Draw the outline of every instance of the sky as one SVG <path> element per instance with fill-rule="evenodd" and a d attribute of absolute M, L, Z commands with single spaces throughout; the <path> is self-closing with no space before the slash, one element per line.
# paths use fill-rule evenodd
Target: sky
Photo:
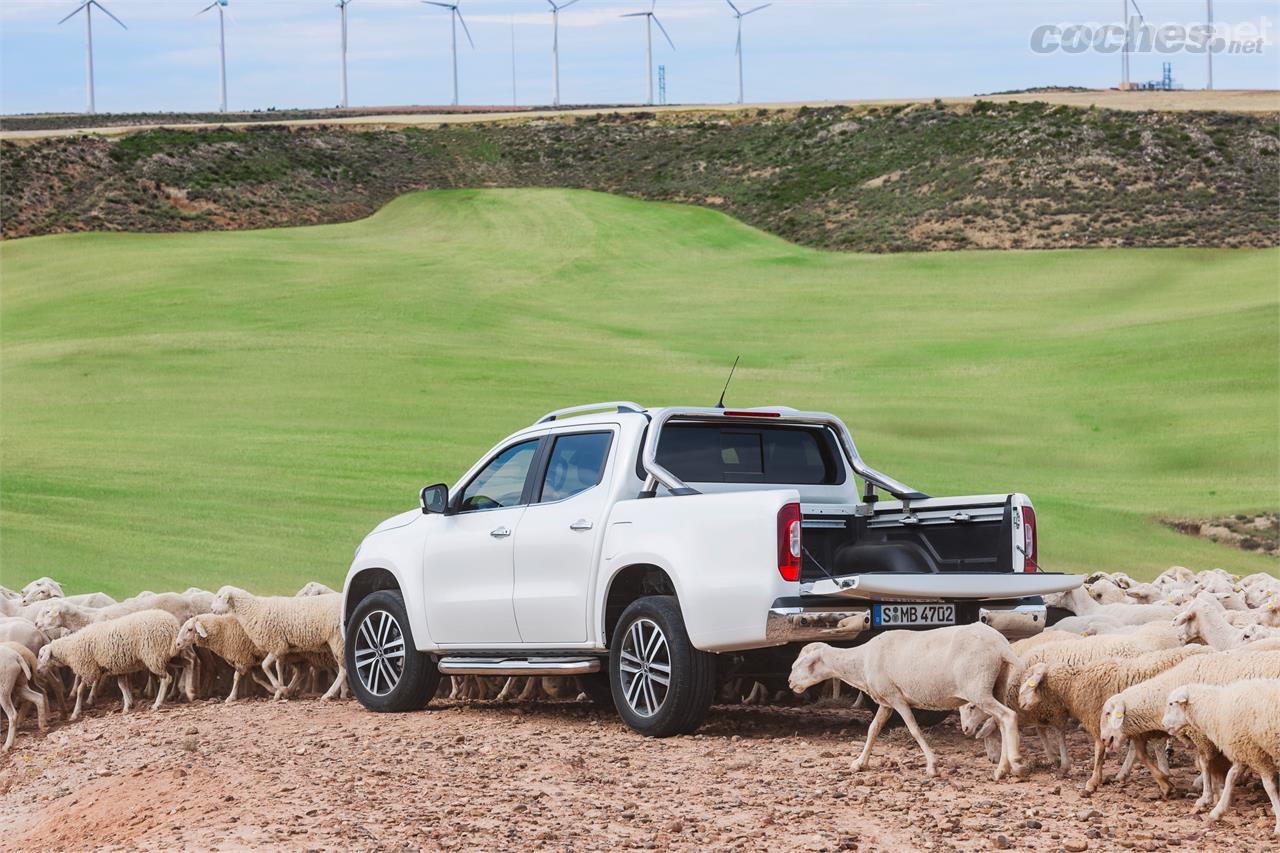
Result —
<path fill-rule="evenodd" d="M 1032 52 L 1031 37 L 1037 26 L 1120 23 L 1123 0 L 981 0 L 941 2 L 902 0 L 779 0 L 743 20 L 746 100 L 778 101 L 958 96 L 1044 85 L 1115 86 L 1120 76 L 1119 54 Z M 218 103 L 218 29 L 216 12 L 195 15 L 209 0 L 98 0 L 129 26 L 125 31 L 95 10 L 93 22 L 97 110 L 103 112 L 216 110 Z M 339 13 L 334 0 L 231 0 L 226 32 L 230 110 L 335 106 L 339 100 Z M 414 0 L 350 0 L 348 67 L 351 106 L 447 104 L 451 98 L 449 11 Z M 85 33 L 83 14 L 57 25 L 81 0 L 0 0 L 0 113 L 74 112 L 85 108 Z M 460 100 L 466 104 L 513 104 L 513 36 L 516 104 L 547 104 L 551 93 L 551 17 L 546 0 L 459 0 L 476 48 L 459 35 Z M 648 0 L 581 0 L 560 14 L 561 103 L 643 103 L 646 95 L 645 20 L 618 16 L 648 8 Z M 654 65 L 664 65 L 669 103 L 722 103 L 736 99 L 735 21 L 725 0 L 657 0 L 656 12 L 676 45 L 673 51 L 655 30 Z M 1277 0 L 1215 0 L 1214 17 L 1221 26 L 1251 26 L 1260 33 L 1262 54 L 1218 54 L 1214 60 L 1215 88 L 1280 88 Z M 1191 89 L 1205 86 L 1204 55 L 1145 53 L 1132 55 L 1132 79 L 1158 79 L 1163 61 L 1172 61 L 1174 80 Z M 1150 23 L 1193 25 L 1204 21 L 1205 2 L 1140 1 Z M 742 10 L 763 1 L 743 0 Z"/>

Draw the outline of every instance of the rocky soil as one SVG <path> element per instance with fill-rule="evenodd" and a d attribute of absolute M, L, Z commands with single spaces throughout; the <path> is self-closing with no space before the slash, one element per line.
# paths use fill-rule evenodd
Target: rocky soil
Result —
<path fill-rule="evenodd" d="M 77 724 L 57 724 L 43 739 L 24 729 L 14 751 L 0 757 L 0 825 L 5 849 L 374 849 L 989 850 L 1275 850 L 1272 819 L 1257 781 L 1238 788 L 1232 811 L 1215 827 L 1191 812 L 1191 797 L 1163 802 L 1142 770 L 1127 785 L 1109 784 L 1091 799 L 1078 793 L 1089 745 L 1079 733 L 1070 741 L 1077 772 L 1061 781 L 1040 764 L 1028 780 L 993 782 L 981 747 L 946 722 L 929 732 L 944 774 L 934 781 L 923 777 L 923 758 L 905 730 L 887 732 L 869 769 L 858 775 L 848 769 L 870 715 L 845 708 L 718 707 L 700 735 L 648 741 L 625 730 L 614 715 L 574 702 L 513 705 L 439 703 L 435 710 L 405 715 L 371 715 L 352 702 L 250 700 L 230 707 L 211 701 L 121 715 L 108 705 Z M 1183 753 L 1175 754 L 1175 779 L 1185 792 L 1193 776 Z"/>

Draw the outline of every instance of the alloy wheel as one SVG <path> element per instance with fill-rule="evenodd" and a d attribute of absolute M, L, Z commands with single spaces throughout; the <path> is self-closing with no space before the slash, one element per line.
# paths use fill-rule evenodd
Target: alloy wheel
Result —
<path fill-rule="evenodd" d="M 669 690 L 671 681 L 671 669 L 670 652 L 665 635 L 655 622 L 646 618 L 641 618 L 632 623 L 625 636 L 620 652 L 620 676 L 624 699 L 631 711 L 642 717 L 651 717 L 661 708 Z"/>
<path fill-rule="evenodd" d="M 358 627 L 354 645 L 354 658 L 357 675 L 365 689 L 373 695 L 382 696 L 391 692 L 399 682 L 404 670 L 405 649 L 404 634 L 396 618 L 388 611 L 379 609 L 368 612 Z"/>

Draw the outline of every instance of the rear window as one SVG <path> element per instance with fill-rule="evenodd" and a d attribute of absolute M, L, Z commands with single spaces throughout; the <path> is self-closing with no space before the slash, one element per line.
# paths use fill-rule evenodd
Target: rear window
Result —
<path fill-rule="evenodd" d="M 831 434 L 826 428 L 776 425 L 726 425 L 718 423 L 670 423 L 663 428 L 657 452 L 657 461 L 683 481 L 709 483 L 754 483 L 810 485 L 834 485 L 844 482 L 844 470 L 839 464 Z"/>

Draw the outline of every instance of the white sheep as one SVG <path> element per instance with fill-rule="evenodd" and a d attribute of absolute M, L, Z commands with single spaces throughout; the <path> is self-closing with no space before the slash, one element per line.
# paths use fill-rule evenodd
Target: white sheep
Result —
<path fill-rule="evenodd" d="M 1146 754 L 1146 743 L 1154 737 L 1165 735 L 1162 719 L 1169 693 L 1178 686 L 1194 683 L 1223 684 L 1250 678 L 1280 678 L 1280 652 L 1270 651 L 1251 652 L 1237 651 L 1196 655 L 1152 678 L 1128 688 L 1109 698 L 1103 707 L 1099 731 L 1108 751 L 1115 751 L 1132 741 L 1139 759 L 1152 774 L 1162 796 L 1167 797 L 1173 790 L 1166 773 L 1151 764 Z M 1225 760 L 1209 740 L 1192 732 L 1188 735 L 1197 752 L 1197 761 L 1204 783 L 1197 808 L 1207 805 L 1218 788 L 1227 768 Z"/>
<path fill-rule="evenodd" d="M 1215 596 L 1206 592 L 1201 592 L 1187 609 L 1175 618 L 1173 624 L 1178 629 L 1181 642 L 1186 643 L 1201 639 L 1211 647 L 1218 650 L 1226 650 L 1242 646 L 1249 642 L 1273 636 L 1272 630 L 1253 622 L 1243 628 L 1236 627 L 1228 620 L 1227 615 Z"/>
<path fill-rule="evenodd" d="M 1132 603 L 1128 597 L 1124 588 L 1109 578 L 1103 577 L 1091 583 L 1084 584 L 1086 592 L 1096 601 L 1100 604 Z"/>
<path fill-rule="evenodd" d="M 1022 676 L 1022 670 L 1003 670 L 993 694 L 1002 703 L 1014 710 L 1017 715 L 1019 727 L 1034 726 L 1040 738 L 1047 760 L 1051 763 L 1058 762 L 1060 776 L 1067 776 L 1071 765 L 1065 738 L 1065 715 L 1050 716 L 1039 713 L 1021 711 L 1017 706 L 1017 695 Z M 959 708 L 961 730 L 965 735 L 982 740 L 988 760 L 996 764 L 1001 756 L 999 727 L 996 721 L 972 703 L 967 703 Z M 1012 642 L 1011 647 L 1015 654 L 1022 658 L 1037 646 L 1078 639 L 1076 634 L 1047 628 L 1039 634 Z"/>
<path fill-rule="evenodd" d="M 1280 793 L 1277 789 L 1277 777 L 1280 767 L 1280 680 L 1250 679 L 1219 686 L 1198 683 L 1179 686 L 1169 693 L 1162 722 L 1164 729 L 1174 736 L 1192 728 L 1212 742 L 1232 763 L 1225 777 L 1220 799 L 1208 816 L 1211 821 L 1219 820 L 1230 804 L 1235 779 L 1242 769 L 1250 769 L 1259 775 L 1270 800 L 1275 820 L 1274 834 L 1280 837 Z"/>
<path fill-rule="evenodd" d="M 328 700 L 337 695 L 346 679 L 346 672 L 341 621 L 341 594 L 331 594 L 300 597 L 256 596 L 236 587 L 224 586 L 219 591 L 211 609 L 217 614 L 235 614 L 252 642 L 267 654 L 260 666 L 276 688 L 283 687 L 272 668 L 278 659 L 292 652 L 330 652 L 337 666 L 337 677 L 321 699 Z"/>
<path fill-rule="evenodd" d="M 47 703 L 43 695 L 31 687 L 34 677 L 29 650 L 8 643 L 0 645 L 0 707 L 8 719 L 8 731 L 2 750 L 6 752 L 13 746 L 19 721 L 19 714 L 15 699 L 34 704 L 37 709 L 39 729 L 43 732 L 47 727 Z"/>
<path fill-rule="evenodd" d="M 1124 625 L 1135 625 L 1153 621 L 1171 621 L 1177 614 L 1177 607 L 1165 604 L 1099 604 L 1083 588 L 1077 587 L 1069 591 L 1044 596 L 1044 600 L 1047 605 L 1066 609 L 1078 616 L 1102 616 Z"/>
<path fill-rule="evenodd" d="M 114 605 L 96 609 L 80 606 L 63 599 L 55 599 L 42 603 L 33 621 L 43 630 L 62 628 L 77 631 L 88 625 L 116 619 L 129 614 L 149 610 L 162 610 L 170 613 L 181 623 L 193 616 L 211 612 L 214 597 L 212 593 L 198 591 L 190 593 L 144 593 Z"/>
<path fill-rule="evenodd" d="M 325 594 L 335 594 L 337 591 L 322 583 L 315 581 L 311 581 L 304 585 L 295 595 L 298 597 L 313 596 Z"/>
<path fill-rule="evenodd" d="M 1025 711 L 1034 711 L 1037 707 L 1058 706 L 1070 717 L 1077 720 L 1094 741 L 1093 770 L 1084 787 L 1085 794 L 1091 794 L 1101 785 L 1105 745 L 1099 734 L 1100 712 L 1107 699 L 1123 689 L 1173 667 L 1188 657 L 1205 652 L 1204 647 L 1181 647 L 1152 652 L 1131 658 L 1111 658 L 1080 664 L 1053 664 L 1044 661 L 1028 666 L 1018 690 L 1018 706 Z"/>
<path fill-rule="evenodd" d="M 1006 639 L 996 630 L 982 623 L 920 631 L 888 631 L 855 648 L 840 649 L 821 643 L 806 644 L 793 664 L 788 684 L 796 694 L 828 678 L 837 678 L 869 695 L 880 706 L 870 725 L 862 752 L 852 765 L 855 772 L 866 766 L 873 744 L 891 713 L 896 710 L 925 754 L 927 776 L 937 776 L 935 757 L 912 714 L 912 707 L 927 710 L 954 710 L 970 702 L 998 721 L 1002 735 L 1001 760 L 994 777 L 999 779 L 1008 771 L 1023 774 L 1015 712 L 996 699 L 993 692 L 1001 675 L 1022 665 Z"/>
<path fill-rule="evenodd" d="M 253 672 L 266 655 L 250 639 L 236 616 L 205 614 L 189 618 L 181 627 L 176 640 L 176 651 L 182 652 L 195 646 L 207 648 L 230 665 L 233 671 L 232 687 L 224 702 L 229 703 L 236 701 L 241 678 L 246 674 L 270 692 L 274 689 Z"/>
<path fill-rule="evenodd" d="M 77 632 L 50 642 L 40 650 L 39 668 L 46 671 L 54 665 L 68 666 L 80 680 L 76 690 L 76 704 L 70 719 L 78 719 L 85 690 L 96 685 L 101 676 L 115 675 L 123 697 L 123 711 L 127 713 L 132 708 L 132 693 L 128 675 L 145 670 L 160 679 L 153 710 L 159 709 L 173 680 L 167 666 L 176 653 L 175 644 L 180 625 L 172 614 L 162 610 L 145 610 L 90 625 Z"/>

